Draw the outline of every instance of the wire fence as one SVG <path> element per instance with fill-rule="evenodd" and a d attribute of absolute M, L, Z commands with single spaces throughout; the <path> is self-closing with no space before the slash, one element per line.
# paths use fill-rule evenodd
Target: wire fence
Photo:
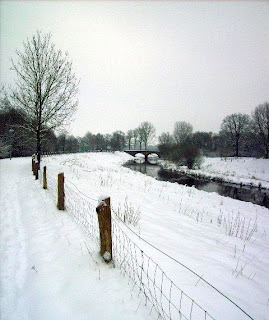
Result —
<path fill-rule="evenodd" d="M 154 308 L 159 318 L 172 320 L 173 319 L 214 319 L 211 315 L 178 287 L 166 274 L 154 260 L 150 257 L 134 242 L 130 238 L 123 230 L 120 226 L 120 223 L 114 218 L 112 219 L 113 255 L 113 259 L 116 266 L 122 270 L 129 278 L 133 285 L 133 289 L 136 287 L 144 296 L 146 306 L 148 303 L 151 307 L 151 311 Z"/>
<path fill-rule="evenodd" d="M 72 184 L 65 181 L 65 205 L 67 212 L 72 218 L 74 222 L 78 225 L 87 236 L 97 244 L 99 244 L 99 229 L 97 216 L 96 211 L 96 202 L 94 203 L 93 201 L 86 198 L 73 187 Z"/>
<path fill-rule="evenodd" d="M 111 210 L 114 215 L 112 218 L 112 247 L 113 261 L 116 267 L 120 269 L 122 273 L 128 277 L 129 283 L 132 287 L 132 291 L 137 290 L 139 296 L 142 295 L 146 305 L 150 306 L 151 310 L 156 312 L 158 319 L 169 320 L 179 319 L 188 320 L 202 319 L 207 320 L 215 319 L 212 315 L 181 289 L 171 280 L 160 266 L 148 255 L 144 251 L 127 233 L 129 228 L 117 216 L 115 212 Z M 96 210 L 98 200 L 90 197 L 84 194 L 69 180 L 65 179 L 65 207 L 66 211 L 85 234 L 96 244 L 100 245 L 100 235 L 97 215 Z M 51 174 L 47 172 L 47 190 L 51 195 L 55 203 L 57 203 L 57 176 Z M 236 307 L 241 310 L 248 319 L 254 319 L 234 303 L 228 298 Z M 223 295 L 221 292 L 216 289 L 219 293 Z M 202 279 L 198 274 L 197 277 Z"/>
<path fill-rule="evenodd" d="M 57 203 L 57 191 L 58 193 L 57 186 L 57 176 L 53 175 L 49 173 L 47 173 L 47 189 L 53 199 L 56 205 Z"/>

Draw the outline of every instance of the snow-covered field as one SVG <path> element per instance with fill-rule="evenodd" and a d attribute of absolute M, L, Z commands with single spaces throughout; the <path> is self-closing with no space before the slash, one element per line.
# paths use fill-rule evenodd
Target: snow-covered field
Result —
<path fill-rule="evenodd" d="M 110 195 L 112 210 L 122 216 L 126 212 L 140 218 L 137 225 L 127 224 L 133 231 L 158 248 L 197 273 L 236 303 L 254 319 L 269 319 L 269 276 L 268 272 L 269 260 L 269 210 L 263 207 L 172 183 L 159 181 L 121 166 L 131 156 L 121 153 L 89 153 L 48 157 L 43 159 L 42 166 L 47 165 L 48 177 L 56 177 L 57 173 L 64 172 L 66 181 L 76 186 L 79 191 L 95 200 L 102 194 Z M 0 160 L 1 187 L 1 319 L 157 319 L 156 315 L 139 295 L 133 288 L 132 282 L 122 275 L 119 270 L 101 262 L 96 248 L 77 226 L 66 212 L 59 212 L 55 206 L 55 197 L 50 196 L 53 189 L 44 191 L 39 181 L 35 181 L 30 170 L 30 157 L 25 159 Z M 207 311 L 216 319 L 250 319 L 226 299 L 181 265 L 146 244 L 126 228 L 125 233 L 144 250 L 146 255 L 150 256 L 173 282 Z M 49 189 L 52 182 L 48 182 Z"/>
<path fill-rule="evenodd" d="M 194 175 L 203 176 L 209 178 L 218 179 L 224 181 L 235 183 L 241 183 L 245 185 L 261 186 L 261 187 L 269 189 L 269 159 L 243 158 L 212 158 L 204 157 L 201 166 L 199 170 L 190 170 L 185 167 L 180 167 L 168 161 L 160 161 L 161 165 L 165 168 L 177 171 L 183 171 L 190 174 Z"/>

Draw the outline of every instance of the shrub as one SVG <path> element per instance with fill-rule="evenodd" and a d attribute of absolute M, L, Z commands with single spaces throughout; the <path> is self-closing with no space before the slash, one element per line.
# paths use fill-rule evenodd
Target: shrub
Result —
<path fill-rule="evenodd" d="M 172 160 L 177 162 L 181 165 L 185 165 L 190 169 L 194 169 L 192 168 L 197 167 L 199 168 L 202 162 L 202 155 L 200 149 L 195 146 L 191 141 L 186 141 L 184 142 L 176 145 L 173 151 L 172 156 Z"/>

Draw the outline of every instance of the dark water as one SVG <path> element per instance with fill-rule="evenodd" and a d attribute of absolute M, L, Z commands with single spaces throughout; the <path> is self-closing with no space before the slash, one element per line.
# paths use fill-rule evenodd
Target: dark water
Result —
<path fill-rule="evenodd" d="M 260 189 L 256 187 L 240 186 L 240 185 L 222 182 L 216 182 L 204 179 L 196 178 L 179 173 L 175 173 L 167 170 L 163 170 L 160 166 L 156 164 L 158 161 L 153 159 L 149 162 L 145 162 L 142 160 L 131 161 L 125 164 L 124 166 L 136 171 L 140 172 L 153 177 L 158 180 L 173 182 L 189 186 L 193 186 L 199 190 L 202 190 L 208 192 L 215 192 L 223 196 L 229 197 L 243 201 L 250 202 L 269 208 L 269 190 L 265 189 Z"/>

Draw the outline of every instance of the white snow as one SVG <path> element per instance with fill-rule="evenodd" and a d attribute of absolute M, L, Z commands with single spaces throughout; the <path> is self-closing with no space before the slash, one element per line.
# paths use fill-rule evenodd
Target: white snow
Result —
<path fill-rule="evenodd" d="M 203 176 L 209 178 L 216 178 L 225 181 L 235 183 L 241 183 L 245 185 L 261 186 L 261 187 L 269 189 L 269 159 L 243 158 L 234 158 L 230 157 L 224 158 L 212 158 L 204 157 L 201 166 L 199 170 L 190 170 L 185 167 L 181 167 L 174 164 L 168 161 L 160 160 L 160 163 L 164 168 L 169 169 L 176 171 L 181 171 L 195 175 Z"/>
<path fill-rule="evenodd" d="M 0 320 L 60 320 L 111 319 L 115 320 L 122 319 L 151 319 L 149 312 L 135 295 L 131 295 L 127 280 L 121 275 L 119 271 L 104 263 L 97 252 L 88 253 L 89 241 L 67 214 L 63 211 L 58 211 L 49 193 L 41 188 L 39 182 L 35 181 L 30 168 L 31 158 L 21 158 L 9 160 L 0 160 L 1 187 L 0 192 L 1 213 L 0 256 L 0 275 L 1 279 L 0 292 Z"/>
<path fill-rule="evenodd" d="M 103 255 L 103 259 L 106 261 L 110 261 L 111 259 L 111 255 L 107 250 Z"/>
<path fill-rule="evenodd" d="M 143 158 L 144 160 L 145 156 L 145 155 L 141 153 L 137 153 L 135 156 L 135 158 Z"/>
<path fill-rule="evenodd" d="M 141 217 L 137 226 L 128 225 L 135 232 L 158 248 L 190 268 L 220 290 L 241 307 L 255 319 L 269 319 L 268 291 L 269 241 L 268 209 L 252 204 L 197 190 L 193 188 L 167 182 L 159 181 L 121 166 L 126 161 L 132 157 L 123 153 L 90 153 L 47 157 L 43 158 L 42 166 L 47 165 L 48 179 L 63 171 L 67 182 L 72 183 L 87 197 L 98 200 L 101 194 L 110 195 L 113 212 L 139 212 Z M 122 276 L 118 269 L 109 268 L 98 255 L 98 250 L 92 249 L 89 254 L 86 245 L 96 248 L 71 219 L 67 213 L 58 211 L 49 190 L 43 190 L 39 182 L 34 180 L 31 171 L 31 158 L 0 160 L 1 186 L 1 300 L 2 319 L 147 319 L 156 318 L 153 314 L 149 316 L 150 309 L 140 302 L 136 294 L 131 297 L 132 284 L 128 285 L 127 279 Z M 187 270 L 145 243 L 133 234 L 126 228 L 126 234 L 141 247 L 165 272 L 172 281 L 217 319 L 248 319 L 243 314 L 206 284 Z M 240 174 L 245 170 L 238 168 Z"/>
<path fill-rule="evenodd" d="M 148 155 L 148 157 L 157 158 L 158 158 L 158 155 L 156 153 L 152 153 Z"/>

